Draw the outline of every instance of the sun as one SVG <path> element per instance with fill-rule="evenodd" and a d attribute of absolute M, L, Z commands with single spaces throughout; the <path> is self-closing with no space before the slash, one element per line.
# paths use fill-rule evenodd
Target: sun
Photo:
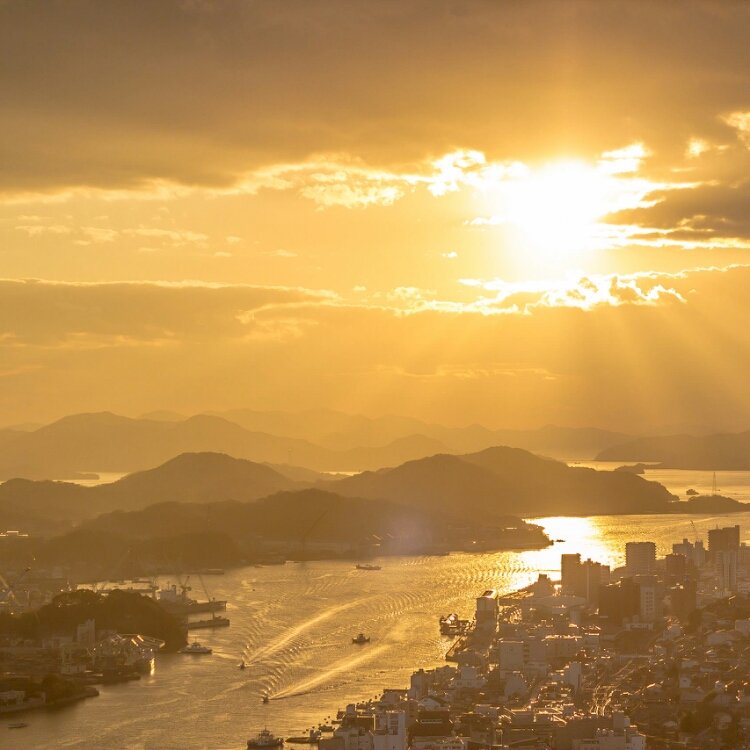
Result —
<path fill-rule="evenodd" d="M 513 246 L 528 261 L 556 266 L 569 264 L 579 260 L 594 250 L 600 243 L 602 231 L 600 220 L 611 211 L 614 203 L 613 177 L 602 173 L 594 167 L 581 162 L 565 161 L 551 164 L 531 173 L 510 185 L 503 209 L 504 218 Z"/>
<path fill-rule="evenodd" d="M 603 159 L 595 163 L 576 160 L 558 160 L 534 168 L 528 167 L 494 184 L 484 199 L 493 216 L 484 222 L 500 228 L 503 234 L 503 245 L 508 248 L 515 267 L 533 271 L 570 269 L 577 265 L 584 266 L 593 253 L 616 246 L 621 236 L 617 227 L 606 222 L 607 215 L 625 208 L 636 206 L 648 190 L 648 182 L 634 175 L 634 158 L 625 150 L 611 153 L 617 158 Z"/>

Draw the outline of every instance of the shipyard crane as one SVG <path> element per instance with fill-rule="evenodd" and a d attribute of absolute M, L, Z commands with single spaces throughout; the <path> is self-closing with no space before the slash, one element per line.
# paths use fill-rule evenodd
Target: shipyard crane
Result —
<path fill-rule="evenodd" d="M 316 517 L 312 523 L 308 526 L 300 537 L 300 541 L 303 547 L 305 546 L 310 535 L 312 531 L 327 514 L 329 513 L 330 507 L 327 507 L 323 512 Z"/>
<path fill-rule="evenodd" d="M 10 584 L 6 578 L 0 572 L 0 584 L 2 584 L 2 588 L 6 593 L 5 598 L 5 602 L 10 610 L 11 601 L 18 603 L 14 590 L 15 588 L 31 570 L 31 567 L 26 567 L 20 575 L 14 582 L 13 584 Z"/>

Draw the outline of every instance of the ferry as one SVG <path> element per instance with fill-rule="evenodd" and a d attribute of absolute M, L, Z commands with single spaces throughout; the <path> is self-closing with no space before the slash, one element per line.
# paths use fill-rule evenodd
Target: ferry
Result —
<path fill-rule="evenodd" d="M 363 564 L 358 564 L 354 567 L 359 570 L 376 571 L 382 570 L 381 566 L 372 564 L 365 563 Z"/>
<path fill-rule="evenodd" d="M 210 647 L 204 646 L 197 641 L 193 641 L 192 643 L 181 648 L 179 652 L 183 654 L 206 655 L 212 654 L 212 650 Z"/>
<path fill-rule="evenodd" d="M 352 638 L 352 642 L 356 644 L 364 644 L 370 642 L 370 637 L 366 636 L 362 633 L 359 633 L 357 636 Z"/>
<path fill-rule="evenodd" d="M 281 746 L 285 743 L 283 739 L 272 734 L 268 729 L 264 728 L 256 737 L 247 740 L 247 748 L 253 749 L 256 748 L 272 748 Z"/>
<path fill-rule="evenodd" d="M 230 624 L 230 620 L 226 617 L 213 615 L 211 618 L 191 621 L 187 622 L 187 630 L 224 627 L 228 627 Z"/>

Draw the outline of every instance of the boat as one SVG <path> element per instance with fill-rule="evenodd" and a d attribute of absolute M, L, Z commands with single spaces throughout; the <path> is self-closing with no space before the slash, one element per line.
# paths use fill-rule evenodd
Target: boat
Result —
<path fill-rule="evenodd" d="M 197 641 L 193 641 L 193 642 L 185 646 L 179 650 L 180 653 L 187 654 L 201 655 L 206 654 L 212 654 L 212 650 L 210 647 L 204 646 Z"/>
<path fill-rule="evenodd" d="M 269 748 L 282 746 L 285 743 L 283 739 L 272 734 L 268 729 L 264 728 L 256 737 L 247 740 L 247 748 Z"/>
<path fill-rule="evenodd" d="M 320 732 L 333 732 L 335 728 L 331 725 L 327 724 L 319 724 L 318 728 Z"/>
<path fill-rule="evenodd" d="M 376 565 L 372 564 L 365 563 L 363 564 L 356 564 L 355 568 L 359 570 L 378 571 L 382 569 L 381 566 Z"/>
<path fill-rule="evenodd" d="M 268 695 L 266 694 L 265 694 L 262 699 L 262 701 L 264 704 L 268 704 L 270 699 Z"/>
<path fill-rule="evenodd" d="M 11 729 L 19 729 L 24 728 L 28 726 L 28 724 L 24 722 L 16 722 L 8 724 L 8 728 Z"/>
<path fill-rule="evenodd" d="M 356 644 L 364 644 L 370 642 L 370 637 L 366 636 L 362 633 L 359 633 L 356 637 L 352 638 L 352 642 Z"/>
<path fill-rule="evenodd" d="M 238 666 L 240 670 L 243 670 L 247 667 L 243 659 Z"/>
<path fill-rule="evenodd" d="M 440 631 L 442 635 L 453 636 L 461 635 L 466 632 L 469 625 L 469 620 L 460 620 L 455 612 L 449 615 L 441 617 L 439 622 L 440 626 Z"/>
<path fill-rule="evenodd" d="M 210 618 L 192 621 L 188 620 L 187 625 L 188 630 L 209 628 L 226 627 L 230 625 L 230 621 L 228 617 L 218 616 L 214 615 Z"/>
<path fill-rule="evenodd" d="M 191 588 L 185 582 L 178 591 L 176 583 L 161 589 L 157 593 L 157 602 L 171 614 L 180 615 L 207 612 L 213 612 L 226 609 L 226 600 L 207 599 L 206 601 L 199 601 L 191 598 L 187 593 Z"/>
<path fill-rule="evenodd" d="M 296 744 L 318 744 L 322 734 L 320 730 L 310 729 L 307 735 L 293 736 L 286 739 L 286 742 Z"/>

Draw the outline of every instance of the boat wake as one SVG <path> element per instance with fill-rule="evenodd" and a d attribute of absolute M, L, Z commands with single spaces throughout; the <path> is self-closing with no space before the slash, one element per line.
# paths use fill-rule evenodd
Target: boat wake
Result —
<path fill-rule="evenodd" d="M 359 655 L 347 657 L 333 664 L 315 676 L 298 682 L 280 691 L 273 696 L 274 699 L 287 698 L 299 695 L 309 694 L 315 688 L 329 681 L 338 674 L 346 670 L 351 670 L 360 665 L 375 658 L 392 646 L 385 643 L 370 647 Z"/>
<path fill-rule="evenodd" d="M 307 630 L 324 621 L 346 610 L 359 605 L 371 598 L 371 595 L 330 607 L 317 615 L 284 632 L 279 636 L 252 652 L 245 654 L 246 661 L 257 662 L 274 654 L 281 650 L 296 638 Z"/>

